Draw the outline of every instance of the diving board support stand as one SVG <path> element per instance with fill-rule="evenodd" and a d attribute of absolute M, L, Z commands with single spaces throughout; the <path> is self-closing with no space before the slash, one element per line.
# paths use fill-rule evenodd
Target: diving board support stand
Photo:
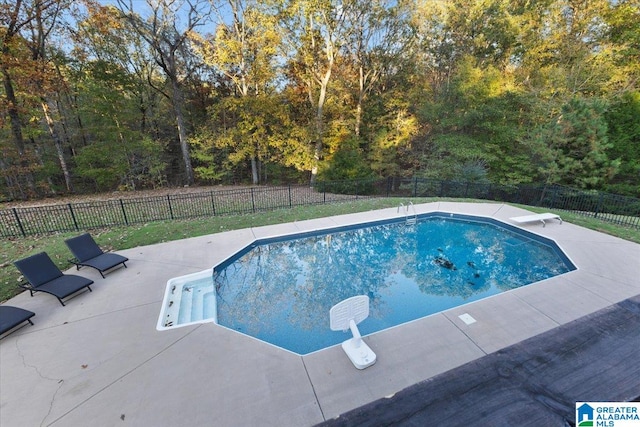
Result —
<path fill-rule="evenodd" d="M 344 331 L 351 330 L 353 338 L 347 340 L 342 343 L 342 347 L 346 354 L 357 369 L 364 369 L 374 364 L 376 360 L 376 355 L 363 340 L 356 325 L 361 322 L 369 316 L 369 297 L 365 295 L 359 295 L 344 300 L 333 306 L 330 310 L 330 329 L 336 331 L 340 330 Z"/>

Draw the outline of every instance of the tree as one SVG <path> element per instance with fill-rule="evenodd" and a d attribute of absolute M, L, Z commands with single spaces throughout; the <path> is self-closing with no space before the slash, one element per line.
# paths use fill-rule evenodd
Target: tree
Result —
<path fill-rule="evenodd" d="M 52 45 L 51 38 L 61 28 L 61 15 L 70 5 L 69 0 L 29 1 L 20 0 L 11 5 L 3 4 L 0 10 L 3 20 L 7 25 L 6 30 L 2 31 L 2 60 L 0 66 L 7 103 L 7 111 L 11 124 L 12 136 L 21 168 L 28 171 L 26 175 L 29 187 L 34 188 L 31 172 L 36 168 L 35 164 L 43 162 L 38 149 L 33 148 L 32 153 L 27 153 L 23 132 L 26 122 L 19 117 L 37 104 L 41 110 L 41 116 L 50 138 L 54 145 L 58 163 L 63 173 L 67 190 L 72 191 L 73 187 L 66 157 L 64 142 L 61 136 L 61 130 L 64 126 L 56 98 L 60 90 L 64 90 L 65 82 L 57 68 L 61 56 Z M 22 100 L 17 99 L 16 82 L 21 88 Z M 3 161 L 0 165 L 4 168 L 7 161 Z M 10 153 L 6 158 L 11 159 Z"/>
<path fill-rule="evenodd" d="M 86 14 L 76 14 L 77 27 L 73 34 L 73 54 L 78 60 L 69 64 L 68 70 L 72 93 L 68 102 L 76 113 L 79 137 L 74 148 L 78 175 L 90 181 L 96 190 L 101 191 L 117 188 L 135 189 L 160 185 L 165 181 L 165 163 L 160 159 L 164 148 L 163 135 L 153 124 L 158 122 L 153 117 L 159 113 L 159 94 L 150 87 L 149 81 L 158 82 L 159 77 L 146 44 L 127 22 L 121 19 L 121 12 L 113 6 L 104 6 L 91 2 L 87 2 Z"/>
<path fill-rule="evenodd" d="M 158 75 L 153 56 L 146 43 L 129 24 L 121 19 L 121 12 L 113 6 L 103 6 L 90 0 L 86 0 L 88 12 L 86 16 L 77 16 L 78 28 L 73 34 L 74 48 L 73 53 L 77 60 L 78 72 L 82 74 L 85 69 L 101 69 L 100 73 L 108 78 L 112 68 L 114 76 L 121 76 L 121 80 L 113 85 L 113 90 L 119 90 L 127 94 L 126 98 L 134 97 L 138 106 L 139 117 L 131 116 L 131 112 L 126 111 L 126 117 L 130 118 L 133 126 L 138 125 L 140 131 L 145 132 L 150 125 L 150 114 L 157 101 L 158 92 L 153 89 L 148 82 L 158 82 Z M 159 82 L 153 85 L 160 86 Z M 89 90 L 83 92 L 90 94 Z M 114 112 L 119 111 L 114 107 Z"/>
<path fill-rule="evenodd" d="M 137 11 L 132 0 L 117 0 L 118 7 L 122 10 L 123 16 L 149 45 L 155 57 L 157 63 L 163 71 L 169 82 L 171 93 L 166 93 L 161 87 L 155 87 L 165 96 L 171 100 L 172 104 L 185 171 L 186 182 L 189 186 L 194 183 L 194 176 L 190 156 L 186 122 L 184 112 L 185 99 L 182 87 L 184 80 L 189 74 L 185 66 L 185 61 L 188 54 L 189 35 L 198 27 L 206 23 L 211 14 L 208 1 L 202 0 L 183 0 L 179 1 L 171 0 L 145 0 L 150 13 L 149 17 L 145 20 Z M 185 20 L 184 24 L 180 23 L 183 16 Z"/>
<path fill-rule="evenodd" d="M 312 161 L 300 141 L 304 141 L 309 137 L 305 133 L 305 129 L 296 125 L 283 97 L 271 94 L 241 97 L 227 97 L 210 110 L 210 117 L 207 123 L 201 127 L 193 140 L 195 158 L 202 160 L 205 165 L 196 167 L 196 173 L 203 179 L 220 179 L 225 173 L 254 156 L 261 160 L 260 165 L 271 164 L 294 168 L 298 170 L 308 170 Z M 261 168 L 256 171 L 260 175 Z"/>
<path fill-rule="evenodd" d="M 607 26 L 604 19 L 610 3 L 606 0 L 598 0 L 586 2 L 575 0 L 559 0 L 544 2 L 532 2 L 527 9 L 523 10 L 521 18 L 522 27 L 519 37 L 519 47 L 515 55 L 528 88 L 543 100 L 553 102 L 546 108 L 557 111 L 561 106 L 577 96 L 598 96 L 603 94 L 613 73 L 612 50 L 606 35 Z"/>
<path fill-rule="evenodd" d="M 403 62 L 409 60 L 413 38 L 413 32 L 406 16 L 406 5 L 387 0 L 361 1 L 353 1 L 353 6 L 346 9 L 345 25 L 348 29 L 344 45 L 344 49 L 355 70 L 356 88 L 356 99 L 354 132 L 356 137 L 360 137 L 364 102 L 366 98 L 385 75 L 397 72 Z"/>
<path fill-rule="evenodd" d="M 607 125 L 604 114 L 606 105 L 601 101 L 596 99 L 587 100 L 576 97 L 562 107 L 559 115 L 536 132 L 533 139 L 534 147 L 534 152 L 538 154 L 540 170 L 547 184 L 562 184 L 584 188 L 597 188 L 608 181 L 616 174 L 620 164 L 620 159 L 610 159 L 608 152 L 612 145 L 608 142 Z"/>
<path fill-rule="evenodd" d="M 225 23 L 225 16 L 221 16 L 214 36 L 208 39 L 193 34 L 197 48 L 206 64 L 214 67 L 225 75 L 234 85 L 236 94 L 241 98 L 258 97 L 264 101 L 266 95 L 270 95 L 275 84 L 276 68 L 275 63 L 276 51 L 280 40 L 276 27 L 274 17 L 260 10 L 257 1 L 229 0 L 228 3 L 231 14 L 230 23 Z M 261 141 L 253 136 L 236 140 L 236 150 L 233 154 L 237 161 L 239 155 L 250 160 L 253 185 L 260 183 L 258 170 L 262 150 L 260 146 Z M 257 129 L 253 123 L 241 123 L 237 125 L 250 129 Z M 242 104 L 253 105 L 252 100 L 242 100 Z M 242 114 L 242 119 L 252 121 L 250 117 Z M 258 114 L 258 110 L 251 110 Z"/>
<path fill-rule="evenodd" d="M 640 78 L 640 3 L 634 0 L 615 1 L 603 17 L 606 23 L 606 38 L 612 45 L 612 52 L 611 57 L 615 66 L 611 75 L 611 83 L 614 93 L 623 93 L 637 89 L 637 85 Z"/>
<path fill-rule="evenodd" d="M 285 56 L 289 58 L 288 68 L 290 75 L 290 79 L 303 85 L 309 104 L 314 110 L 314 118 L 312 148 L 314 162 L 311 168 L 311 186 L 315 183 L 320 162 L 323 156 L 323 139 L 325 131 L 325 105 L 327 101 L 329 85 L 340 53 L 340 47 L 345 41 L 345 22 L 346 16 L 353 3 L 349 2 L 342 3 L 331 0 L 284 0 L 281 5 L 279 20 L 283 34 Z"/>
<path fill-rule="evenodd" d="M 639 180 L 640 174 L 640 91 L 626 92 L 621 98 L 613 103 L 605 114 L 608 126 L 608 139 L 611 145 L 610 154 L 611 158 L 619 158 L 621 162 L 619 171 L 608 187 L 617 193 L 628 194 L 635 197 L 640 197 L 640 184 Z"/>
<path fill-rule="evenodd" d="M 72 192 L 73 188 L 70 170 L 66 159 L 61 132 L 64 125 L 60 123 L 62 116 L 59 110 L 58 103 L 54 98 L 65 88 L 65 82 L 60 73 L 55 73 L 55 65 L 50 60 L 46 42 L 51 32 L 58 23 L 62 11 L 66 10 L 67 6 L 63 1 L 55 2 L 52 6 L 42 9 L 42 3 L 35 0 L 35 18 L 32 22 L 31 31 L 33 39 L 30 45 L 33 59 L 38 68 L 39 78 L 36 82 L 36 90 L 40 95 L 40 101 L 44 117 L 49 134 L 54 144 L 59 163 L 64 177 L 67 191 Z"/>

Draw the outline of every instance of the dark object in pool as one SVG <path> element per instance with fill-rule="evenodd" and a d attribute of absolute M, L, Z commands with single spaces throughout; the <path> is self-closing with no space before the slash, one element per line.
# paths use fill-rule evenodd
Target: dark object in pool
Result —
<path fill-rule="evenodd" d="M 467 265 L 470 267 L 475 269 L 476 267 L 473 261 L 467 261 Z"/>
<path fill-rule="evenodd" d="M 475 274 L 474 272 L 474 278 L 479 278 L 480 276 L 480 274 L 476 272 Z"/>
<path fill-rule="evenodd" d="M 450 270 L 457 270 L 456 266 L 452 262 L 445 258 L 440 256 L 439 256 L 434 259 L 435 263 L 440 266 L 446 268 Z"/>

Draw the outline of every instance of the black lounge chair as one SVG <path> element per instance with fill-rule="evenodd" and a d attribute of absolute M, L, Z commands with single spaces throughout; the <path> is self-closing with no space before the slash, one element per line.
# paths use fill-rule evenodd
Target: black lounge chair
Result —
<path fill-rule="evenodd" d="M 44 251 L 21 260 L 13 262 L 14 264 L 23 275 L 27 282 L 20 285 L 21 287 L 30 291 L 31 296 L 38 291 L 48 293 L 58 298 L 59 302 L 64 306 L 63 299 L 85 288 L 91 291 L 90 285 L 94 283 L 92 280 L 81 276 L 71 275 L 64 275 Z"/>
<path fill-rule="evenodd" d="M 4 334 L 14 328 L 26 321 L 28 321 L 32 325 L 31 317 L 35 316 L 35 313 L 21 308 L 11 306 L 1 305 L 0 308 L 0 336 Z"/>
<path fill-rule="evenodd" d="M 66 240 L 65 242 L 75 258 L 69 261 L 75 264 L 78 270 L 83 266 L 91 267 L 99 271 L 104 279 L 104 272 L 121 264 L 126 268 L 125 262 L 128 261 L 128 258 L 114 253 L 105 253 L 100 248 L 88 232 L 79 236 Z"/>

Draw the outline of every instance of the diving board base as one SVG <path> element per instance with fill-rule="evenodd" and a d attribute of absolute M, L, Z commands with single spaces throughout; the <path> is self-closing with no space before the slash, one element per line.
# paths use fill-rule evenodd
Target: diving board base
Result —
<path fill-rule="evenodd" d="M 364 369 L 372 365 L 376 362 L 376 355 L 363 340 L 350 339 L 342 342 L 342 347 L 345 352 L 355 367 L 360 370 Z M 356 347 L 358 340 L 360 345 Z"/>

